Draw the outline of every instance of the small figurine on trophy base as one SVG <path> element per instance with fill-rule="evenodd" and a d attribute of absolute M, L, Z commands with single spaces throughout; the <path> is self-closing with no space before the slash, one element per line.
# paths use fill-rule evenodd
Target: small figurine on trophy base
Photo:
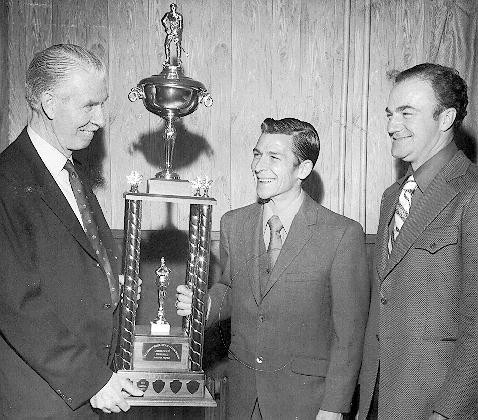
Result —
<path fill-rule="evenodd" d="M 167 288 L 169 284 L 169 275 L 170 271 L 168 267 L 166 267 L 164 257 L 161 257 L 161 265 L 156 271 L 156 283 L 158 295 L 158 310 L 156 318 L 151 322 L 151 335 L 169 335 L 170 331 L 170 325 L 167 321 L 165 317 L 164 303 L 166 298 L 167 292 Z"/>

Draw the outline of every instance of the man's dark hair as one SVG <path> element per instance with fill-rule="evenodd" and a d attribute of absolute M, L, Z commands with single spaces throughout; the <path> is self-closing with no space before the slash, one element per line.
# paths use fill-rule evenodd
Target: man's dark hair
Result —
<path fill-rule="evenodd" d="M 458 128 L 467 114 L 466 108 L 468 104 L 467 87 L 466 83 L 455 69 L 431 63 L 422 63 L 398 73 L 395 77 L 395 84 L 413 78 L 417 78 L 422 80 L 429 81 L 434 91 L 438 104 L 433 116 L 436 120 L 443 110 L 453 107 L 456 111 L 456 117 L 453 126 Z"/>
<path fill-rule="evenodd" d="M 301 163 L 306 160 L 311 160 L 314 166 L 319 156 L 320 148 L 320 142 L 319 137 L 314 127 L 309 123 L 293 118 L 286 118 L 278 120 L 275 120 L 271 118 L 266 118 L 261 125 L 261 129 L 262 133 L 271 134 L 283 134 L 292 136 L 292 151 Z"/>

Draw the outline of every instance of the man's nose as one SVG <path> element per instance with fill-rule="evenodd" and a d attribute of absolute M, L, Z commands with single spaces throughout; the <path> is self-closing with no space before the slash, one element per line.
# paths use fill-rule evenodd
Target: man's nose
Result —
<path fill-rule="evenodd" d="M 105 116 L 104 109 L 102 105 L 96 105 L 94 109 L 93 118 L 92 116 L 91 122 L 101 128 L 105 126 Z"/>
<path fill-rule="evenodd" d="M 260 157 L 255 158 L 254 162 L 253 160 L 252 168 L 256 173 L 260 171 L 265 168 L 265 161 L 264 156 L 260 156 Z"/>
<path fill-rule="evenodd" d="M 397 116 L 392 116 L 394 115 L 390 116 L 387 125 L 387 130 L 389 134 L 389 135 L 393 135 L 395 133 L 399 131 L 403 128 L 403 125 L 400 118 Z"/>

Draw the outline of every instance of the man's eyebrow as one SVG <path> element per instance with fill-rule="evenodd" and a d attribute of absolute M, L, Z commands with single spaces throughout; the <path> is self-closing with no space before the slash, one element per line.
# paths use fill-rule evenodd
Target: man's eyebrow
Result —
<path fill-rule="evenodd" d="M 417 111 L 418 109 L 410 105 L 403 105 L 396 108 L 396 110 L 400 112 L 408 109 Z M 387 107 L 385 110 L 386 113 L 391 113 L 394 111 L 392 111 Z"/>

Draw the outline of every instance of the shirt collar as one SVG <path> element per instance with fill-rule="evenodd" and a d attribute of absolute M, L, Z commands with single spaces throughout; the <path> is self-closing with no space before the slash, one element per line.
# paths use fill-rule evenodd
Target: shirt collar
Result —
<path fill-rule="evenodd" d="M 274 213 L 268 201 L 263 206 L 263 233 L 265 233 L 267 228 L 267 223 L 270 218 L 275 214 L 279 217 L 282 223 L 284 230 L 287 236 L 293 220 L 300 208 L 304 200 L 304 193 L 302 189 L 300 193 L 296 199 L 292 201 L 285 211 L 277 212 Z"/>
<path fill-rule="evenodd" d="M 414 172 L 411 164 L 409 167 L 402 183 L 402 187 L 410 175 L 413 175 L 418 187 L 423 194 L 434 178 L 440 171 L 452 158 L 459 149 L 453 141 L 446 146 L 424 163 Z"/>
<path fill-rule="evenodd" d="M 44 139 L 29 126 L 27 128 L 27 132 L 34 146 L 43 162 L 54 178 L 58 176 L 63 169 L 67 159 L 64 155 Z"/>

